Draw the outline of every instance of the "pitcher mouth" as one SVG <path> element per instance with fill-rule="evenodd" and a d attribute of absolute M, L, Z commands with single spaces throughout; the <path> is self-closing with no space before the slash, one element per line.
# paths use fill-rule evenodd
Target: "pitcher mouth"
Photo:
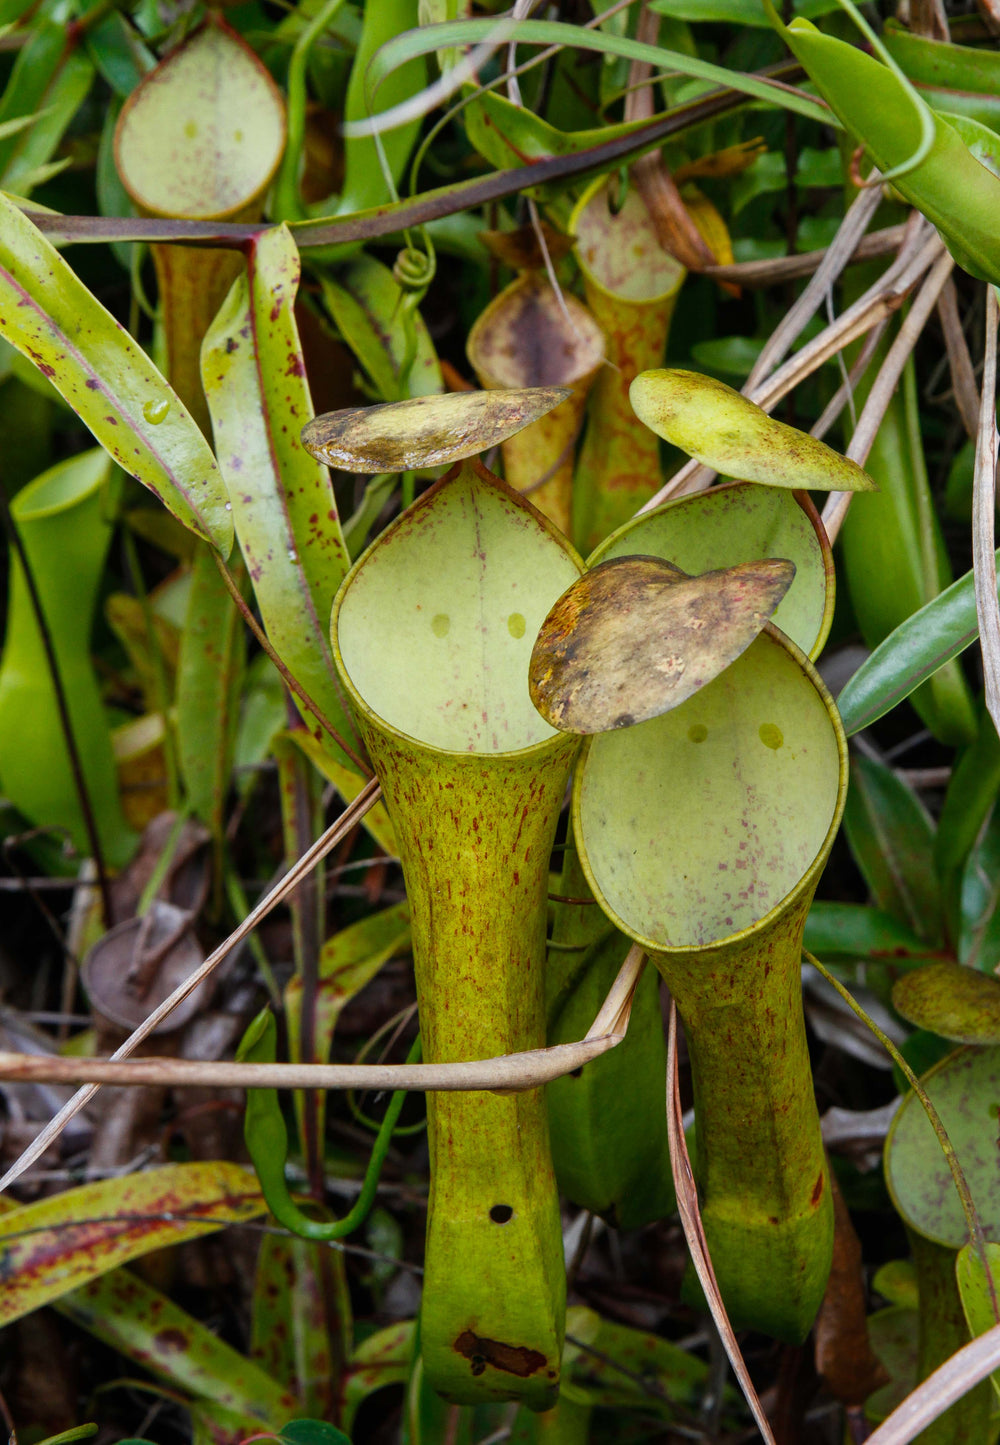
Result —
<path fill-rule="evenodd" d="M 573 790 L 573 822 L 585 877 L 602 907 L 620 930 L 652 955 L 665 958 L 731 948 L 770 929 L 806 893 L 814 887 L 827 861 L 845 807 L 849 772 L 846 740 L 836 707 L 818 674 L 798 647 L 769 623 L 755 647 L 766 637 L 779 645 L 802 672 L 822 710 L 814 709 L 813 723 L 827 749 L 826 762 L 831 765 L 824 784 L 830 797 L 812 802 L 817 814 L 810 833 L 803 840 L 800 872 L 793 873 L 793 858 L 779 859 L 790 881 L 777 898 L 760 900 L 768 905 L 755 918 L 744 896 L 732 905 L 732 928 L 725 900 L 734 892 L 733 877 L 755 881 L 755 875 L 741 854 L 748 841 L 736 842 L 748 826 L 746 820 L 733 819 L 733 827 L 720 829 L 720 847 L 716 853 L 707 848 L 699 859 L 693 834 L 690 854 L 684 852 L 680 832 L 673 850 L 662 857 L 662 878 L 651 873 L 646 890 L 669 898 L 673 876 L 675 885 L 677 928 L 666 922 L 660 932 L 652 905 L 640 901 L 634 912 L 622 906 L 628 890 L 616 879 L 616 868 L 628 852 L 627 836 L 610 862 L 598 856 L 593 834 L 598 824 L 585 820 L 589 806 L 592 820 L 600 804 L 587 797 L 588 773 L 593 751 L 626 734 L 606 734 L 585 740 Z M 673 711 L 640 727 L 644 729 L 678 727 L 702 693 Z M 698 894 L 694 883 L 678 886 L 677 873 L 691 858 L 702 865 L 695 878 L 704 890 Z M 775 726 L 776 740 L 768 732 L 769 724 L 761 724 L 758 738 L 764 749 L 781 747 L 780 730 Z M 760 817 L 760 835 L 769 838 L 780 830 L 780 822 Z M 708 730 L 695 724 L 686 731 L 691 744 L 703 743 Z M 784 779 L 786 813 L 795 806 L 788 778 Z M 625 809 L 629 802 L 620 785 L 615 796 L 615 807 Z M 815 786 L 815 778 L 803 775 L 802 787 Z M 825 718 L 830 730 L 823 740 L 821 718 Z M 834 754 L 838 765 L 835 787 L 832 768 Z M 706 909 L 700 919 L 695 909 L 700 903 Z M 725 681 L 731 674 L 725 673 L 711 687 Z M 686 941 L 674 941 L 678 931 Z"/>
<path fill-rule="evenodd" d="M 331 621 L 331 639 L 336 666 L 360 715 L 401 741 L 441 755 L 478 757 L 526 755 L 551 748 L 555 731 L 535 712 L 528 690 L 528 668 L 532 643 L 551 604 L 583 572 L 583 563 L 562 534 L 515 491 L 476 462 L 464 461 L 428 490 L 355 563 L 336 594 Z"/>

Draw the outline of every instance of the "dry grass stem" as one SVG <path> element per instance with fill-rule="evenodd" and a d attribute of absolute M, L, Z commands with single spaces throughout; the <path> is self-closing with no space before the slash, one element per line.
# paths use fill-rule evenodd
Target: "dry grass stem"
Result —
<path fill-rule="evenodd" d="M 670 1000 L 667 1046 L 667 1080 L 666 1103 L 669 1148 L 679 1214 L 692 1262 L 726 1353 L 763 1439 L 769 1445 L 775 1445 L 775 1440 L 765 1413 L 755 1390 L 726 1311 L 716 1279 L 701 1221 L 695 1184 L 685 1137 L 679 1087 L 677 1047 L 677 1006 Z"/>
<path fill-rule="evenodd" d="M 911 231 L 897 259 L 871 288 L 821 333 L 751 391 L 744 387 L 744 394 L 768 413 L 803 380 L 845 347 L 891 317 L 921 278 L 945 253 L 943 242 L 932 227 L 922 220 Z M 670 498 L 707 488 L 716 475 L 712 469 L 693 460 L 681 467 L 639 511 L 643 513 L 652 510 Z"/>
<path fill-rule="evenodd" d="M 975 458 L 973 500 L 973 557 L 977 613 L 983 662 L 986 705 L 995 726 L 1000 732 L 1000 609 L 997 596 L 997 573 L 995 555 L 995 486 L 998 455 L 998 432 L 996 420 L 997 333 L 999 314 L 995 289 L 990 285 L 987 289 L 985 356 Z"/>
<path fill-rule="evenodd" d="M 862 191 L 846 213 L 835 237 L 808 284 L 770 336 L 751 371 L 744 388 L 745 395 L 752 395 L 755 389 L 784 359 L 805 326 L 822 305 L 832 286 L 845 268 L 870 224 L 881 201 L 879 191 Z"/>
<path fill-rule="evenodd" d="M 488 1059 L 444 1064 L 369 1065 L 263 1064 L 194 1061 L 152 1057 L 129 1061 L 124 1056 L 154 1027 L 155 1014 L 109 1059 L 81 1059 L 0 1052 L 0 1079 L 21 1082 L 82 1083 L 86 1086 L 67 1104 L 80 1107 L 103 1083 L 126 1086 L 369 1089 L 425 1091 L 470 1091 L 519 1092 L 536 1088 L 577 1069 L 619 1044 L 626 1036 L 634 992 L 646 964 L 646 956 L 639 946 L 631 947 L 585 1040 Z M 279 890 L 286 892 L 300 880 L 307 859 L 317 862 L 316 850 L 325 840 L 327 851 L 339 839 L 324 836 L 240 926 L 244 933 L 262 916 L 260 909 L 274 906 Z M 42 1134 L 9 1173 L 11 1181 L 32 1163 Z M 47 1128 L 54 1138 L 72 1115 L 63 1110 Z M 182 987 L 184 995 L 201 979 L 214 955 Z M 157 1010 L 157 1016 L 180 1002 L 181 988 Z M 222 956 L 238 941 L 235 933 L 216 954 Z"/>
<path fill-rule="evenodd" d="M 916 1388 L 868 1438 L 868 1445 L 907 1445 L 946 1410 L 1000 1365 L 1000 1325 L 997 1325 L 958 1351 Z"/>
<path fill-rule="evenodd" d="M 704 274 L 716 280 L 751 287 L 763 287 L 783 284 L 812 274 L 827 255 L 826 249 L 787 256 L 708 267 Z M 907 223 L 901 223 L 863 236 L 846 263 L 852 265 L 889 255 L 897 251 L 904 239 Z"/>
<path fill-rule="evenodd" d="M 870 451 L 906 364 L 953 270 L 954 262 L 948 252 L 942 252 L 909 310 L 874 382 L 845 454 L 862 466 Z M 823 510 L 823 521 L 831 542 L 835 541 L 851 502 L 851 493 L 831 493 Z"/>
<path fill-rule="evenodd" d="M 945 341 L 956 407 L 969 437 L 973 439 L 977 437 L 979 421 L 979 394 L 973 365 L 959 315 L 957 293 L 953 279 L 949 279 L 939 298 L 938 311 Z"/>
<path fill-rule="evenodd" d="M 280 901 L 296 888 L 302 879 L 360 820 L 382 795 L 377 780 L 371 780 L 329 829 L 302 856 L 275 887 L 257 903 L 247 916 L 218 948 L 152 1012 L 112 1055 L 109 1062 L 126 1059 L 187 996 L 202 983 Z M 100 1083 L 88 1083 L 76 1093 L 41 1131 L 0 1180 L 0 1194 L 40 1157 L 66 1126 L 97 1092 Z"/>

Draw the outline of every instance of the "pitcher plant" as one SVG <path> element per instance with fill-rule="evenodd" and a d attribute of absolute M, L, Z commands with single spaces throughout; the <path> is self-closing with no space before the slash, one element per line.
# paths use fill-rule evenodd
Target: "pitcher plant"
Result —
<path fill-rule="evenodd" d="M 475 394 L 432 397 L 346 414 L 359 449 L 340 443 L 337 454 L 357 469 L 376 471 L 462 459 L 379 537 L 349 572 L 335 600 L 330 633 L 336 660 L 396 829 L 408 893 L 423 1055 L 429 1063 L 482 1058 L 545 1045 L 544 956 L 549 853 L 577 742 L 547 725 L 530 704 L 526 674 L 532 641 L 554 598 L 582 572 L 582 563 L 549 521 L 475 460 L 464 460 L 496 436 L 492 415 L 507 413 L 509 430 L 527 424 L 563 399 L 565 391 L 551 389 L 482 397 Z M 431 1167 L 421 1344 L 426 1379 L 449 1400 L 519 1399 L 539 1410 L 552 1406 L 558 1389 L 565 1297 L 561 1233 L 543 1093 L 538 1090 L 517 1094 L 432 1094 L 427 1097 Z"/>
<path fill-rule="evenodd" d="M 818 650 L 829 623 L 829 548 L 821 524 L 805 499 L 742 484 L 677 502 L 627 525 L 596 554 L 597 566 L 558 603 L 540 633 L 532 663 L 532 693 L 547 718 L 558 726 L 588 734 L 573 786 L 573 827 L 588 884 L 615 926 L 646 949 L 671 989 L 688 1036 L 695 1099 L 696 1163 L 705 1231 L 719 1283 L 734 1320 L 794 1342 L 806 1336 L 823 1296 L 832 1252 L 833 1210 L 809 1067 L 799 983 L 802 935 L 809 906 L 839 823 L 848 787 L 846 744 L 836 709 L 805 653 L 767 618 L 780 608 L 806 648 Z M 767 417 L 728 389 L 690 373 L 653 372 L 639 378 L 631 390 L 657 431 L 724 462 L 732 475 L 766 476 L 778 485 L 871 485 L 859 468 Z M 778 546 L 788 560 L 748 561 Z M 692 838 L 688 819 L 698 816 L 701 833 Z M 743 449 L 724 451 L 735 434 Z"/>
<path fill-rule="evenodd" d="M 474 323 L 467 342 L 467 354 L 483 387 L 507 389 L 558 385 L 570 388 L 570 394 L 558 407 L 504 444 L 502 451 L 506 481 L 529 499 L 566 534 L 570 536 L 574 474 L 574 453 L 587 396 L 604 357 L 604 336 L 588 309 L 571 294 L 558 294 L 542 272 L 528 270 L 496 297 Z"/>
<path fill-rule="evenodd" d="M 590 395 L 585 435 L 576 466 L 573 496 L 573 538 L 583 551 L 589 550 L 627 519 L 659 489 L 662 479 L 658 440 L 647 428 L 636 426 L 628 391 L 637 374 L 662 364 L 674 308 L 687 271 L 660 244 L 642 196 L 635 186 L 628 186 L 621 204 L 615 207 L 618 178 L 600 178 L 583 193 L 570 219 L 588 307 L 605 335 L 605 366 L 600 369 Z"/>

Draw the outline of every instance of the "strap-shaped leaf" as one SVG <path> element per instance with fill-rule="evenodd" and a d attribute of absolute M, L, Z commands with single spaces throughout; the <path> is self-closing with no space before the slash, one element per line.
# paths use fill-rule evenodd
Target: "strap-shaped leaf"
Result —
<path fill-rule="evenodd" d="M 0 194 L 0 334 L 39 368 L 119 465 L 156 494 L 179 520 L 227 556 L 232 544 L 232 523 L 220 472 L 202 433 L 169 385 L 138 344 L 91 294 L 67 263 L 11 200 Z"/>
<path fill-rule="evenodd" d="M 328 637 L 328 621 L 334 596 L 349 564 L 327 470 L 310 456 L 298 439 L 304 423 L 312 417 L 312 406 L 293 309 L 301 269 L 296 248 L 286 226 L 262 233 L 251 248 L 247 277 L 238 279 L 205 338 L 202 351 L 202 375 L 223 475 L 229 492 L 238 538 L 267 632 L 278 654 L 342 737 L 358 748 L 357 736 L 334 673 Z"/>

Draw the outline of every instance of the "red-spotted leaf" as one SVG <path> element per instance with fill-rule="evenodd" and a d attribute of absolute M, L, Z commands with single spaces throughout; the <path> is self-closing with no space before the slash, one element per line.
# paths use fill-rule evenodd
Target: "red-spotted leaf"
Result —
<path fill-rule="evenodd" d="M 328 628 L 333 598 L 349 564 L 328 472 L 303 447 L 298 437 L 313 411 L 293 309 L 300 273 L 297 249 L 289 231 L 283 226 L 261 234 L 251 247 L 247 277 L 238 279 L 206 336 L 202 351 L 202 378 L 238 538 L 268 636 L 285 664 L 355 753 L 362 749 L 332 666 Z M 313 716 L 305 714 L 315 734 L 333 746 Z"/>
<path fill-rule="evenodd" d="M 232 541 L 232 525 L 221 475 L 207 443 L 185 407 L 140 346 L 91 294 L 59 253 L 12 201 L 0 194 L 0 334 L 46 376 L 114 459 L 159 497 L 179 521 L 228 555 Z"/>
<path fill-rule="evenodd" d="M 11 1211 L 0 1219 L 0 1275 L 6 1283 L 0 1298 L 0 1324 L 6 1324 L 136 1257 L 212 1232 L 230 1223 L 260 1215 L 266 1208 L 254 1173 L 228 1161 L 172 1165 L 122 1178 L 113 1178 L 82 1186 Z"/>

